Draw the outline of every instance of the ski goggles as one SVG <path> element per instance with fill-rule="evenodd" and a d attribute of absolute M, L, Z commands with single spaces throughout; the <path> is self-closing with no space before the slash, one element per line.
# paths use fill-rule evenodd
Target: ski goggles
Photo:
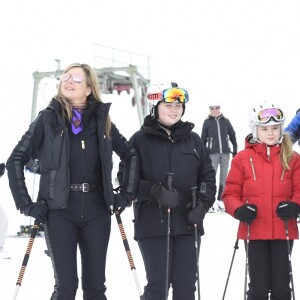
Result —
<path fill-rule="evenodd" d="M 168 103 L 171 103 L 175 101 L 179 101 L 181 103 L 185 103 L 189 101 L 189 97 L 188 92 L 184 89 L 175 87 L 173 88 L 169 88 L 162 91 L 162 98 L 161 100 Z"/>
<path fill-rule="evenodd" d="M 62 73 L 61 79 L 63 82 L 67 82 L 71 77 L 73 79 L 71 80 L 75 83 L 82 83 L 82 82 L 84 79 L 82 75 L 80 74 L 76 74 L 64 73 L 63 75 Z"/>
<path fill-rule="evenodd" d="M 257 116 L 259 123 L 263 123 L 261 124 L 267 123 L 269 122 L 271 118 L 275 121 L 278 122 L 283 121 L 284 117 L 283 111 L 277 108 L 267 108 L 269 109 L 265 109 L 259 112 Z"/>

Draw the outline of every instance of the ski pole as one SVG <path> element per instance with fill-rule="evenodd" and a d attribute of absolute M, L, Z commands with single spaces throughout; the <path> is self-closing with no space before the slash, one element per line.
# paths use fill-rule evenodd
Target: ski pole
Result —
<path fill-rule="evenodd" d="M 165 298 L 166 300 L 168 299 L 169 281 L 169 268 L 170 250 L 170 223 L 171 213 L 171 209 L 169 206 L 167 209 L 167 216 L 168 214 L 167 221 L 167 240 L 166 264 L 166 279 L 165 294 Z M 167 179 L 168 187 L 171 191 L 172 189 L 172 185 L 174 173 L 167 173 Z"/>
<path fill-rule="evenodd" d="M 20 286 L 21 286 L 24 275 L 30 255 L 33 245 L 37 232 L 39 228 L 39 223 L 36 219 L 33 226 L 30 237 L 26 251 L 19 274 L 13 299 L 14 300 L 17 298 L 18 291 Z"/>
<path fill-rule="evenodd" d="M 201 299 L 200 294 L 200 283 L 199 264 L 199 259 L 198 240 L 198 230 L 197 223 L 194 224 L 195 234 L 195 245 L 196 263 L 196 268 L 197 284 L 198 296 L 198 300 L 200 300 Z M 197 186 L 191 188 L 192 192 L 192 208 L 194 208 L 196 207 L 197 197 Z"/>
<path fill-rule="evenodd" d="M 230 266 L 226 282 L 223 294 L 222 300 L 226 299 L 225 298 L 225 296 L 229 280 L 233 264 L 236 252 L 236 251 L 239 247 L 238 246 L 238 242 L 239 240 L 237 239 L 234 246 L 234 250 Z"/>
<path fill-rule="evenodd" d="M 245 269 L 245 274 L 244 291 L 244 300 L 246 300 L 247 283 L 248 275 L 248 261 L 249 247 L 250 231 L 250 224 L 251 223 L 247 222 L 247 231 L 246 248 L 246 252 Z"/>
<path fill-rule="evenodd" d="M 120 214 L 118 213 L 115 214 L 115 215 L 122 238 L 123 242 L 126 252 L 130 267 L 133 273 L 134 279 L 140 296 L 140 300 L 144 300 L 144 297 L 141 290 L 138 278 L 136 272 L 135 264 L 134 263 L 129 245 L 125 232 L 121 218 Z"/>
<path fill-rule="evenodd" d="M 290 278 L 292 289 L 292 294 L 293 300 L 295 300 L 295 294 L 293 278 L 292 266 L 291 257 L 291 251 L 289 235 L 288 222 L 288 220 L 284 220 L 285 224 L 285 228 L 287 244 L 288 254 L 289 266 Z"/>

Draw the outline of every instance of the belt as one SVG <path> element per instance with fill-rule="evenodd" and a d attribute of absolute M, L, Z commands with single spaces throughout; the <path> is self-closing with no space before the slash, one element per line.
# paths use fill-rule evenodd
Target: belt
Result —
<path fill-rule="evenodd" d="M 74 183 L 70 185 L 70 191 L 88 192 L 97 191 L 98 189 L 98 184 L 92 183 L 88 183 L 76 184 Z"/>

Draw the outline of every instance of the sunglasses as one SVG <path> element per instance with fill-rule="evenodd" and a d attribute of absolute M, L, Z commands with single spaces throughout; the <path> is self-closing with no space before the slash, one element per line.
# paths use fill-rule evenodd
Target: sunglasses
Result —
<path fill-rule="evenodd" d="M 283 113 L 280 109 L 276 108 L 267 108 L 269 109 L 265 109 L 259 112 L 257 116 L 259 123 L 263 123 L 261 124 L 267 123 L 269 122 L 271 118 L 275 121 L 278 122 L 282 121 L 284 117 Z"/>
<path fill-rule="evenodd" d="M 179 101 L 181 103 L 185 103 L 189 101 L 189 97 L 188 92 L 184 89 L 175 87 L 173 88 L 169 88 L 162 91 L 162 101 L 169 103 L 171 103 L 175 101 Z"/>
<path fill-rule="evenodd" d="M 220 106 L 216 106 L 214 107 L 210 107 L 211 110 L 215 110 L 220 109 Z"/>
<path fill-rule="evenodd" d="M 71 77 L 73 79 L 71 80 L 75 83 L 82 83 L 82 82 L 84 79 L 82 75 L 80 74 L 76 74 L 64 73 L 63 75 L 62 73 L 61 79 L 63 82 L 67 82 Z"/>

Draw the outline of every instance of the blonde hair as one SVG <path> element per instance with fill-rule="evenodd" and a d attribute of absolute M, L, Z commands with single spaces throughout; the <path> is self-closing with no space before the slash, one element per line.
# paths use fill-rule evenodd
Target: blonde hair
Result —
<path fill-rule="evenodd" d="M 289 164 L 291 161 L 293 153 L 293 146 L 292 142 L 288 133 L 284 133 L 283 135 L 282 144 L 281 142 L 280 159 L 281 163 L 284 170 L 290 170 L 290 168 Z"/>
<path fill-rule="evenodd" d="M 91 89 L 91 94 L 88 96 L 91 97 L 96 101 L 101 102 L 103 102 L 101 98 L 101 92 L 97 77 L 96 71 L 93 68 L 86 64 L 73 63 L 66 68 L 63 73 L 68 73 L 70 69 L 75 68 L 81 68 L 84 72 L 86 76 L 86 83 Z M 72 116 L 72 106 L 68 100 L 62 95 L 61 88 L 62 83 L 60 82 L 59 84 L 57 96 L 56 94 L 55 99 L 59 101 L 62 106 L 63 110 L 63 115 L 66 119 L 71 120 Z M 106 137 L 110 137 L 111 124 L 111 120 L 109 115 L 108 115 L 106 123 L 105 131 Z"/>

